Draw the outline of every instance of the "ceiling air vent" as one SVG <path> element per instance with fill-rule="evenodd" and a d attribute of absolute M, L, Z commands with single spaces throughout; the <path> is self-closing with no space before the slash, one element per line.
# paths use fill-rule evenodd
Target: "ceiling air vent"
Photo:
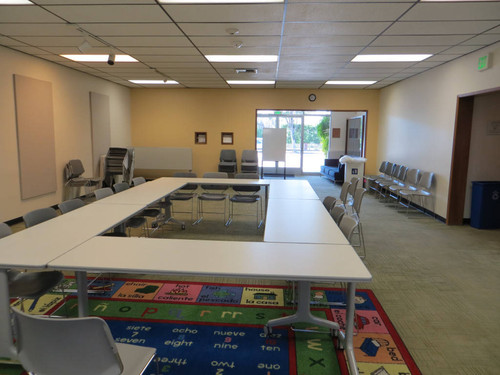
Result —
<path fill-rule="evenodd" d="M 235 70 L 237 74 L 247 73 L 256 74 L 258 72 L 257 69 L 248 69 L 242 68 L 239 68 L 235 69 Z"/>

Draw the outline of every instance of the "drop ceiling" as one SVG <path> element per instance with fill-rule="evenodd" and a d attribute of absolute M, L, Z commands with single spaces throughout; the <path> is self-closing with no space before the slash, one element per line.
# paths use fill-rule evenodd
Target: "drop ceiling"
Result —
<path fill-rule="evenodd" d="M 253 86 L 229 86 L 227 80 L 273 80 L 275 84 L 263 87 L 290 88 L 340 88 L 353 86 L 324 86 L 330 80 L 357 80 L 378 82 L 355 88 L 380 89 L 500 41 L 500 1 L 468 2 L 427 2 L 403 0 L 385 1 L 355 1 L 289 0 L 282 3 L 260 4 L 162 4 L 153 0 L 33 0 L 34 5 L 0 5 L 0 45 L 130 87 L 142 87 L 127 80 L 174 80 L 183 88 L 224 88 Z M 78 48 L 86 39 L 92 47 L 86 54 L 127 54 L 137 59 L 137 63 L 78 63 L 62 58 L 59 54 L 80 54 Z M 423 62 L 373 63 L 355 63 L 350 61 L 358 54 L 434 54 Z M 211 63 L 204 56 L 215 54 L 262 55 L 271 54 L 278 55 L 278 63 Z M 255 69 L 257 73 L 236 73 L 236 69 Z"/>

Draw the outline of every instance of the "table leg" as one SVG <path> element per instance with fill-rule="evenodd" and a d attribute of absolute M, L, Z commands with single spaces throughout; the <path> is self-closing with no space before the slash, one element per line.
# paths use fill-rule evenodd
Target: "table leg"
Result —
<path fill-rule="evenodd" d="M 355 357 L 354 353 L 353 336 L 354 327 L 355 307 L 355 297 L 356 283 L 350 282 L 347 289 L 346 314 L 346 319 L 345 338 L 344 349 L 346 352 L 348 362 L 350 371 L 350 374 L 355 375 L 359 374 Z"/>
<path fill-rule="evenodd" d="M 13 342 L 11 322 L 10 315 L 10 300 L 8 288 L 7 269 L 0 269 L 0 357 L 12 358 L 16 358 L 16 350 Z"/>
<path fill-rule="evenodd" d="M 276 326 L 285 325 L 302 322 L 305 323 L 309 323 L 329 328 L 336 331 L 339 331 L 339 325 L 336 323 L 325 319 L 319 318 L 311 314 L 310 307 L 310 281 L 298 281 L 298 305 L 295 314 L 285 317 L 269 320 L 266 325 L 266 329 L 270 332 L 270 328 Z"/>
<path fill-rule="evenodd" d="M 78 307 L 78 317 L 85 317 L 89 315 L 88 302 L 88 298 L 87 271 L 76 271 L 75 274 L 77 283 Z"/>

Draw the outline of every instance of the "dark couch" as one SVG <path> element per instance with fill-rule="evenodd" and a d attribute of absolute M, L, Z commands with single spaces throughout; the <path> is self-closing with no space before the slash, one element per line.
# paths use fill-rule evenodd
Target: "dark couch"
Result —
<path fill-rule="evenodd" d="M 322 176 L 336 182 L 344 183 L 344 173 L 345 165 L 339 162 L 339 159 L 325 159 L 325 162 L 323 166 L 321 166 L 321 170 L 320 172 Z"/>

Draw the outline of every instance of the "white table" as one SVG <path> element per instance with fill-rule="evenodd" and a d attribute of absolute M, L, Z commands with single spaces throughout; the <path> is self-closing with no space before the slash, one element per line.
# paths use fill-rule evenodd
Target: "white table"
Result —
<path fill-rule="evenodd" d="M 0 302 L 0 351 L 0 356 L 11 356 L 15 354 L 13 351 L 10 322 L 9 297 L 6 269 L 13 268 L 46 268 L 49 262 L 55 258 L 67 252 L 91 238 L 107 231 L 141 210 L 143 206 L 137 205 L 118 205 L 111 210 L 105 206 L 94 203 L 24 230 L 0 239 Z"/>
<path fill-rule="evenodd" d="M 352 373 L 357 373 L 353 342 L 355 286 L 357 282 L 367 282 L 371 280 L 371 275 L 350 245 L 244 242 L 191 240 L 138 238 L 123 238 L 95 237 L 49 263 L 49 267 L 56 269 L 71 270 L 77 272 L 79 315 L 85 315 L 88 311 L 87 283 L 86 271 L 194 276 L 205 275 L 227 277 L 288 280 L 298 281 L 298 302 L 297 311 L 294 315 L 271 320 L 266 325 L 266 331 L 271 331 L 272 327 L 300 322 L 306 322 L 330 328 L 335 331 L 339 330 L 338 324 L 312 315 L 310 311 L 310 283 L 315 281 L 332 282 L 348 282 L 348 287 L 345 336 L 339 337 L 347 354 L 350 369 Z"/>
<path fill-rule="evenodd" d="M 266 223 L 264 237 L 265 242 L 309 243 L 342 244 L 347 245 L 349 243 L 337 225 L 332 219 L 322 203 L 319 199 L 314 200 L 292 199 L 278 199 L 270 198 L 268 205 L 268 212 L 266 216 Z"/>
<path fill-rule="evenodd" d="M 8 287 L 5 269 L 10 267 L 67 269 L 76 271 L 79 288 L 79 314 L 84 316 L 88 312 L 86 272 L 91 271 L 104 271 L 140 273 L 226 276 L 294 280 L 298 282 L 299 302 L 297 313 L 292 316 L 269 321 L 266 328 L 302 321 L 310 322 L 337 330 L 337 323 L 313 317 L 309 309 L 310 283 L 316 281 L 344 281 L 348 283 L 346 330 L 344 342 L 351 373 L 358 374 L 352 344 L 355 286 L 357 282 L 371 280 L 370 274 L 355 252 L 339 234 L 338 230 L 307 181 L 301 180 L 261 180 L 161 178 L 96 202 L 41 224 L 0 240 L 0 301 L 8 301 Z M 133 238 L 95 237 L 131 217 L 147 206 L 163 198 L 187 183 L 212 184 L 256 184 L 264 186 L 271 216 L 266 226 L 265 241 L 252 243 L 245 242 L 176 240 Z M 14 356 L 10 328 L 8 303 L 0 304 L 0 356 Z M 308 226 L 303 223 L 315 223 L 318 214 L 328 225 Z M 280 231 L 285 221 L 288 225 L 288 232 Z M 293 214 L 285 208 L 295 206 Z M 325 237 L 323 230 L 332 232 Z"/>

